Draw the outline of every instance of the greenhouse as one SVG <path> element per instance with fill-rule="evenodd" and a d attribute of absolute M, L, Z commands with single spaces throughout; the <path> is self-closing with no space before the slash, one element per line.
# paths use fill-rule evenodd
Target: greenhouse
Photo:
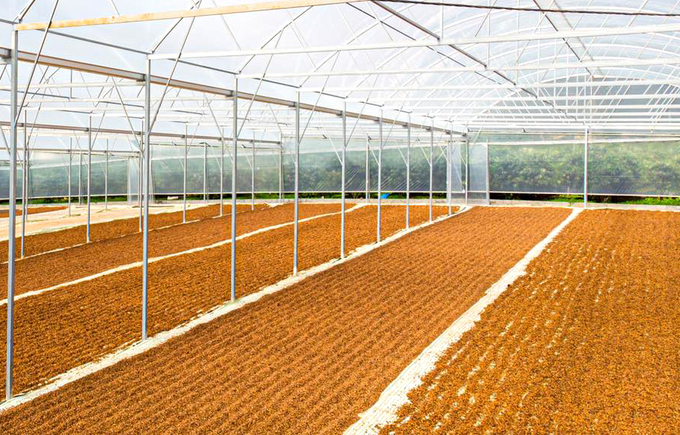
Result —
<path fill-rule="evenodd" d="M 0 17 L 0 254 L 6 258 L 0 304 L 5 328 L 0 426 L 5 433 L 72 432 L 362 433 L 493 432 L 672 432 L 680 418 L 680 400 L 675 350 L 680 343 L 677 257 L 680 217 L 680 5 L 670 0 L 476 0 L 457 2 L 450 0 L 177 0 L 134 2 L 129 0 L 5 0 Z"/>

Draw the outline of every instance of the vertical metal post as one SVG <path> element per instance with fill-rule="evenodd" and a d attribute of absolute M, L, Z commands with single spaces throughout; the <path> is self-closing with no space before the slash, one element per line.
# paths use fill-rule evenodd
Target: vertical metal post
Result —
<path fill-rule="evenodd" d="M 28 141 L 27 118 L 27 113 L 24 109 L 23 148 L 23 159 L 22 182 L 22 217 L 21 234 L 20 253 L 20 257 L 24 259 L 25 251 L 25 229 L 28 210 L 27 211 L 28 185 Z"/>
<path fill-rule="evenodd" d="M 126 158 L 125 177 L 127 181 L 126 186 L 126 191 L 128 198 L 127 202 L 128 204 L 132 204 L 131 194 L 130 190 L 132 186 L 131 187 L 130 180 L 130 170 L 132 162 L 132 158 L 131 156 L 127 156 Z"/>
<path fill-rule="evenodd" d="M 108 210 L 108 186 L 109 164 L 109 139 L 106 139 L 105 162 L 105 173 L 104 171 L 105 190 L 104 194 L 105 200 L 105 210 Z"/>
<path fill-rule="evenodd" d="M 31 175 L 31 157 L 30 146 L 27 140 L 26 147 L 26 191 L 25 195 L 26 201 L 25 200 L 26 206 L 26 211 L 25 215 L 27 220 L 28 214 L 28 204 L 30 203 L 31 189 L 31 184 L 32 180 Z M 25 232 L 25 224 L 24 226 L 24 234 Z"/>
<path fill-rule="evenodd" d="M 377 226 L 377 241 L 380 242 L 381 240 L 381 208 L 382 186 L 382 162 L 383 140 L 383 124 L 382 109 L 380 113 L 379 124 L 379 139 L 378 162 L 378 195 Z"/>
<path fill-rule="evenodd" d="M 143 205 L 142 201 L 143 179 L 143 170 L 144 154 L 143 150 L 146 144 L 146 141 L 144 135 L 141 140 L 139 156 L 138 163 L 138 204 L 140 212 L 139 217 L 139 231 L 142 232 L 143 230 Z M 145 131 L 145 123 L 146 122 L 142 121 L 142 132 Z"/>
<path fill-rule="evenodd" d="M 144 157 L 144 174 L 143 179 L 144 201 L 143 205 L 144 209 L 143 222 L 143 284 L 142 329 L 142 340 L 146 340 L 148 336 L 148 281 L 149 275 L 148 270 L 149 248 L 149 240 L 148 236 L 149 230 L 149 205 L 151 146 L 150 140 L 151 118 L 151 83 L 150 79 L 151 71 L 151 59 L 147 58 L 146 62 L 144 109 L 145 124 L 144 135 L 144 145 L 143 149 Z"/>
<path fill-rule="evenodd" d="M 446 161 L 447 165 L 447 195 L 448 211 L 448 215 L 452 215 L 452 153 L 452 140 L 450 136 L 447 142 L 447 157 Z"/>
<path fill-rule="evenodd" d="M 220 145 L 221 143 L 220 154 L 220 194 L 219 198 L 220 204 L 220 217 L 224 216 L 224 178 L 225 150 L 224 135 L 224 131 L 225 130 L 221 129 L 222 132 L 220 136 L 221 136 Z"/>
<path fill-rule="evenodd" d="M 365 167 L 365 189 L 366 203 L 370 203 L 370 172 L 369 155 L 370 149 L 369 140 L 369 136 L 366 139 L 366 144 Z"/>
<path fill-rule="evenodd" d="M 18 95 L 18 31 L 12 30 L 11 73 L 11 92 L 10 97 L 11 101 L 10 116 L 10 154 L 9 207 L 8 238 L 8 272 L 7 295 L 6 362 L 6 401 L 13 397 L 13 383 L 14 311 L 15 277 L 15 238 L 16 216 L 16 176 L 17 172 L 16 165 L 17 143 L 17 119 L 18 113 L 17 109 Z"/>
<path fill-rule="evenodd" d="M 236 299 L 236 247 L 237 215 L 236 211 L 237 207 L 237 182 L 238 128 L 238 78 L 234 77 L 233 104 L 233 129 L 232 133 L 233 141 L 232 166 L 232 188 L 231 227 L 231 300 L 233 303 Z"/>
<path fill-rule="evenodd" d="M 68 156 L 69 154 L 68 171 L 68 180 L 67 184 L 68 202 L 68 216 L 71 217 L 71 204 L 72 188 L 71 184 L 72 180 L 72 158 L 71 141 L 73 140 L 69 137 L 69 149 Z"/>
<path fill-rule="evenodd" d="M 207 177 L 207 173 L 208 167 L 207 169 L 208 153 L 208 146 L 207 142 L 204 142 L 204 151 L 203 174 L 203 184 L 204 202 L 208 204 L 208 192 Z"/>
<path fill-rule="evenodd" d="M 187 199 L 187 175 L 188 153 L 188 129 L 187 124 L 185 124 L 184 145 L 184 159 L 183 182 L 183 223 L 186 223 Z"/>
<path fill-rule="evenodd" d="M 88 119 L 88 158 L 87 181 L 87 228 L 86 241 L 88 244 L 91 240 L 90 222 L 91 220 L 91 176 L 92 174 L 91 169 L 92 159 L 91 161 L 92 145 L 92 120 L 91 115 Z"/>
<path fill-rule="evenodd" d="M 588 207 L 588 169 L 589 151 L 588 146 L 589 148 L 589 128 L 586 127 L 584 137 L 584 201 L 583 205 L 584 209 Z"/>
<path fill-rule="evenodd" d="M 295 161 L 294 166 L 295 170 L 294 183 L 294 260 L 293 275 L 297 275 L 298 269 L 299 226 L 299 174 L 300 136 L 300 95 L 298 92 L 295 108 L 296 112 L 295 117 Z"/>
<path fill-rule="evenodd" d="M 406 229 L 409 229 L 410 225 L 410 161 L 411 139 L 411 133 L 410 114 L 407 125 L 407 141 L 406 164 Z"/>
<path fill-rule="evenodd" d="M 465 196 L 465 205 L 468 205 L 469 179 L 469 138 L 466 134 L 465 141 Z"/>
<path fill-rule="evenodd" d="M 340 250 L 341 258 L 345 258 L 345 213 L 346 203 L 345 199 L 346 169 L 346 156 L 347 142 L 346 119 L 346 101 L 343 106 L 342 119 L 342 126 L 343 130 L 342 137 L 343 135 L 342 151 L 341 188 L 341 243 Z"/>
<path fill-rule="evenodd" d="M 490 175 L 489 168 L 490 170 L 489 154 L 490 156 L 489 144 L 487 140 L 485 148 L 486 156 L 486 202 L 488 206 L 490 203 Z"/>
<path fill-rule="evenodd" d="M 255 161 L 256 155 L 255 144 L 254 142 L 250 145 L 252 146 L 251 167 L 251 210 L 255 210 Z"/>
<path fill-rule="evenodd" d="M 82 174 L 83 158 L 82 151 L 80 151 L 80 145 L 79 147 L 79 162 L 78 171 L 79 169 L 78 176 L 78 206 L 82 205 Z"/>
<path fill-rule="evenodd" d="M 284 194 L 283 190 L 284 190 L 283 167 L 283 139 L 281 135 L 279 135 L 279 199 L 282 203 L 284 199 Z"/>
<path fill-rule="evenodd" d="M 429 221 L 431 222 L 433 219 L 433 176 L 434 154 L 434 131 L 433 120 L 430 130 L 430 148 L 429 171 Z"/>

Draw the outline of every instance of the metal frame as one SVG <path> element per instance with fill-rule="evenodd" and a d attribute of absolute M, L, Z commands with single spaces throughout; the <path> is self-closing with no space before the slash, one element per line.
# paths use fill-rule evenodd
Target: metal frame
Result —
<path fill-rule="evenodd" d="M 293 275 L 296 276 L 298 272 L 299 265 L 298 261 L 299 241 L 299 170 L 300 162 L 299 158 L 300 154 L 300 144 L 301 140 L 300 131 L 300 94 L 297 94 L 297 100 L 295 108 L 295 156 L 294 171 L 295 169 L 294 182 L 294 254 Z"/>
<path fill-rule="evenodd" d="M 410 115 L 409 120 L 407 127 L 407 138 L 406 165 L 406 229 L 410 228 L 410 171 L 411 163 L 410 165 L 411 143 L 411 132 Z"/>
<path fill-rule="evenodd" d="M 447 78 L 433 87 L 408 85 L 410 81 L 393 87 L 371 86 L 370 92 L 390 89 L 403 93 L 418 90 L 447 91 L 456 87 L 461 90 L 508 89 L 526 95 L 526 101 L 536 101 L 545 104 L 543 116 L 555 118 L 563 110 L 548 103 L 559 97 L 549 98 L 529 89 L 571 86 L 575 83 L 547 83 L 540 81 L 533 83 L 517 83 L 502 72 L 567 70 L 567 77 L 577 75 L 569 71 L 587 71 L 589 75 L 601 74 L 604 68 L 614 68 L 626 72 L 638 67 L 644 71 L 656 65 L 671 67 L 680 62 L 676 52 L 668 48 L 671 42 L 677 40 L 673 32 L 680 30 L 680 24 L 666 20 L 658 24 L 636 25 L 632 19 L 628 26 L 616 28 L 604 27 L 583 28 L 564 19 L 569 25 L 560 28 L 550 13 L 544 13 L 535 28 L 517 26 L 517 33 L 493 34 L 490 22 L 483 13 L 458 20 L 449 15 L 444 23 L 446 6 L 440 6 L 440 30 L 437 34 L 411 17 L 410 11 L 426 10 L 429 6 L 408 4 L 391 7 L 376 1 L 375 5 L 388 12 L 388 18 L 380 17 L 372 12 L 371 3 L 363 10 L 375 20 L 361 29 L 345 45 L 313 46 L 300 39 L 301 48 L 262 48 L 255 50 L 219 51 L 207 53 L 193 53 L 187 50 L 172 53 L 148 52 L 151 59 L 168 59 L 188 65 L 182 58 L 243 56 L 250 58 L 295 53 L 303 55 L 316 52 L 340 53 L 350 51 L 364 52 L 397 48 L 398 53 L 387 58 L 395 59 L 403 55 L 404 50 L 421 49 L 425 52 L 435 52 L 441 58 L 433 63 L 420 68 L 407 64 L 402 68 L 394 68 L 385 61 L 371 69 L 357 68 L 346 70 L 320 70 L 316 63 L 313 71 L 272 71 L 240 73 L 239 78 L 266 79 L 301 77 L 307 81 L 310 77 L 355 76 L 360 77 L 359 85 L 374 75 L 385 78 L 391 75 L 408 75 L 417 78 L 425 74 L 436 74 L 455 79 L 465 74 L 483 79 L 482 83 L 449 85 L 451 80 Z M 236 5 L 223 8 L 207 8 L 149 14 L 77 20 L 65 22 L 16 24 L 15 28 L 21 30 L 96 25 L 121 22 L 138 22 L 176 17 L 193 19 L 203 16 L 213 16 L 287 8 L 302 4 L 321 9 L 330 2 L 342 14 L 349 8 L 358 8 L 338 1 L 320 2 L 295 1 L 284 4 L 277 2 Z M 668 41 L 662 49 L 646 44 L 644 49 L 659 53 L 655 58 L 634 58 L 596 57 L 587 52 L 588 47 L 598 47 L 600 37 L 616 38 L 647 33 L 660 41 Z M 140 81 L 144 75 L 133 71 L 116 70 L 66 60 L 26 54 L 20 54 L 21 60 L 59 67 L 70 67 Z M 422 36 L 384 43 L 358 44 L 355 39 L 365 32 L 381 27 L 399 31 L 399 26 L 418 29 Z M 487 47 L 511 43 L 516 43 L 517 62 L 507 65 L 507 62 L 498 62 L 502 67 L 488 64 L 498 58 L 498 54 L 488 54 L 486 62 L 472 56 L 468 51 L 461 49 L 461 45 L 472 46 L 479 45 Z M 519 62 L 520 54 L 526 53 L 529 42 L 541 40 L 555 40 L 555 55 L 535 62 Z M 153 76 L 152 81 L 183 89 L 214 93 L 215 98 L 229 96 L 232 91 Z M 634 79 L 619 75 L 614 77 L 620 86 L 652 84 L 670 84 L 678 81 L 670 77 Z M 486 36 L 478 34 L 461 38 L 443 36 L 455 35 L 453 29 L 470 25 L 481 19 L 488 27 Z M 467 61 L 472 60 L 475 66 L 459 62 L 453 66 L 444 64 L 443 46 L 453 48 Z M 242 95 L 257 101 L 293 107 L 294 103 L 258 95 Z M 301 87 L 301 92 L 314 91 L 326 95 L 342 88 L 324 86 L 323 88 Z M 431 109 L 420 104 L 412 110 L 424 110 L 439 116 L 447 116 L 440 111 L 451 104 Z M 483 83 L 488 72 L 504 79 L 502 83 Z M 564 47 L 569 55 L 577 49 L 586 53 L 576 54 L 577 61 L 565 61 Z M 588 86 L 600 88 L 612 85 L 593 80 Z M 538 126 L 545 128 L 560 128 L 573 122 L 563 123 Z M 310 109 L 339 114 L 339 110 L 330 110 L 315 105 Z M 355 85 L 345 88 L 353 93 L 362 92 L 361 87 Z M 43 86 L 75 86 L 75 83 L 57 84 L 41 84 Z M 645 120 L 635 121 L 635 128 L 644 128 Z M 492 101 L 510 101 L 504 96 L 494 96 Z M 672 124 L 656 123 L 657 128 L 671 128 Z M 380 102 L 380 97 L 368 99 L 369 105 Z M 281 29 L 295 26 L 295 17 Z M 474 124 L 473 128 L 485 128 L 489 123 Z M 551 10 L 537 3 L 537 11 Z M 671 97 L 675 91 L 667 90 L 663 97 Z M 446 100 L 465 101 L 452 95 Z M 582 38 L 589 38 L 593 41 L 585 46 Z M 426 95 L 422 101 L 432 101 L 432 95 Z M 479 101 L 479 95 L 474 95 L 469 102 Z M 197 68 L 207 68 L 199 63 L 191 63 Z M 613 46 L 623 46 L 620 41 L 615 39 Z M 636 13 L 648 13 L 642 6 Z M 551 26 L 551 31 L 545 31 L 545 22 Z M 389 101 L 393 101 L 399 95 L 391 95 Z M 60 37 L 73 37 L 57 32 Z M 90 43 L 98 43 L 89 39 L 83 39 Z M 517 11 L 518 24 L 521 12 Z M 346 101 L 353 101 L 351 94 Z M 589 11 L 577 11 L 582 15 Z M 564 10 L 556 8 L 563 15 Z M 568 97 L 570 101 L 578 96 Z M 611 13 L 621 13 L 612 9 Z M 354 115 L 346 111 L 348 117 Z M 528 119 L 523 115 L 518 119 Z M 594 130 L 600 126 L 590 126 Z M 501 15 L 507 12 L 495 12 Z"/>
<path fill-rule="evenodd" d="M 187 223 L 187 188 L 188 156 L 188 129 L 185 123 L 184 146 L 183 174 L 183 190 L 182 194 L 183 198 L 183 223 Z M 224 172 L 222 169 L 222 173 Z"/>
<path fill-rule="evenodd" d="M 234 85 L 233 108 L 233 129 L 232 174 L 231 214 L 231 258 L 230 297 L 232 302 L 236 302 L 236 243 L 237 221 L 237 173 L 238 151 L 238 137 L 239 133 L 238 120 L 238 78 L 234 78 Z"/>
<path fill-rule="evenodd" d="M 93 144 L 92 139 L 92 122 L 90 116 L 88 127 L 88 147 L 87 154 L 88 158 L 87 171 L 87 194 L 86 198 L 87 204 L 87 222 L 86 241 L 88 244 L 91 240 L 90 224 L 91 222 L 91 177 L 92 173 L 91 170 L 92 162 L 91 160 Z"/>
<path fill-rule="evenodd" d="M 13 396 L 14 342 L 14 307 L 15 285 L 15 239 L 16 217 L 16 172 L 18 121 L 18 61 L 18 41 L 19 35 L 18 31 L 12 31 L 12 37 L 11 78 L 12 83 L 10 117 L 11 121 L 10 138 L 10 182 L 9 187 L 10 191 L 8 231 L 8 256 L 7 311 L 6 344 L 6 400 L 10 400 Z"/>
<path fill-rule="evenodd" d="M 378 182 L 377 180 L 378 188 L 377 213 L 377 241 L 380 242 L 381 240 L 381 232 L 382 200 L 382 167 L 383 139 L 383 122 L 381 117 L 379 121 L 379 138 L 378 161 Z"/>
<path fill-rule="evenodd" d="M 344 259 L 345 257 L 345 247 L 346 207 L 346 153 L 348 144 L 346 118 L 346 112 L 343 111 L 342 121 L 343 131 L 343 136 L 341 156 L 341 232 L 340 253 L 340 257 Z"/>
<path fill-rule="evenodd" d="M 251 144 L 251 209 L 255 204 L 256 156 L 258 148 L 277 146 L 279 155 L 279 199 L 284 200 L 283 142 L 286 137 L 294 138 L 295 183 L 294 274 L 298 274 L 300 144 L 309 127 L 309 137 L 341 138 L 342 196 L 340 257 L 345 257 L 347 147 L 354 133 L 366 138 L 366 200 L 370 201 L 370 141 L 378 135 L 378 241 L 381 237 L 383 132 L 384 121 L 403 128 L 394 140 L 406 141 L 406 228 L 410 226 L 412 128 L 429 131 L 429 220 L 433 219 L 434 132 L 447 133 L 447 203 L 451 214 L 452 191 L 451 148 L 454 135 L 465 140 L 464 200 L 467 205 L 470 191 L 470 134 L 482 132 L 584 132 L 584 208 L 589 204 L 589 143 L 597 143 L 596 132 L 639 131 L 659 140 L 678 140 L 680 113 L 680 50 L 680 24 L 675 18 L 675 5 L 666 17 L 645 4 L 630 12 L 624 6 L 604 10 L 613 14 L 636 13 L 648 16 L 654 24 L 636 25 L 634 16 L 626 26 L 611 27 L 604 18 L 600 27 L 583 27 L 582 18 L 596 10 L 569 11 L 537 0 L 535 10 L 495 11 L 491 4 L 472 14 L 445 13 L 456 6 L 327 0 L 296 0 L 247 3 L 228 6 L 71 20 L 53 21 L 59 1 L 55 0 L 44 22 L 22 23 L 33 2 L 29 3 L 13 21 L 2 21 L 11 27 L 11 48 L 0 48 L 0 58 L 8 58 L 11 72 L 8 86 L 0 85 L 0 92 L 9 92 L 10 118 L 0 122 L 11 130 L 8 151 L 10 163 L 7 331 L 7 399 L 12 398 L 18 128 L 24 127 L 21 252 L 24 256 L 31 150 L 29 137 L 69 137 L 68 200 L 71 214 L 73 137 L 78 145 L 78 203 L 82 205 L 83 151 L 77 139 L 87 136 L 87 241 L 90 242 L 92 154 L 97 137 L 106 140 L 105 204 L 108 208 L 109 154 L 139 156 L 139 184 L 140 230 L 143 234 L 142 339 L 147 338 L 148 290 L 148 244 L 152 141 L 184 140 L 183 219 L 186 223 L 188 125 L 197 126 L 192 138 L 204 142 L 204 197 L 208 200 L 207 153 L 211 142 L 221 145 L 220 211 L 223 215 L 225 140 L 232 140 L 231 284 L 230 299 L 236 301 L 237 160 L 239 142 Z M 302 7 L 300 14 L 285 19 L 263 46 L 242 49 L 236 35 L 230 34 L 239 49 L 207 52 L 184 50 L 195 18 L 257 13 Z M 53 30 L 61 28 L 180 19 L 191 20 L 179 50 L 164 43 L 176 26 L 167 30 L 151 50 L 139 50 Z M 144 56 L 143 71 L 110 67 L 42 54 L 48 35 Z M 348 23 L 349 32 L 339 42 L 321 46 L 310 44 L 296 28 L 296 20 L 312 8 L 332 8 Z M 209 72 L 220 79 L 233 80 L 233 87 L 174 79 L 178 64 L 190 71 Z M 292 71 L 269 69 L 274 56 L 298 55 L 308 63 Z M 41 30 L 37 53 L 19 51 L 20 31 Z M 99 125 L 93 139 L 91 118 L 102 113 L 109 119 L 125 119 L 130 130 Z M 38 123 L 39 114 L 46 112 L 72 117 L 65 125 Z M 201 61 L 208 58 L 233 58 L 238 67 L 232 72 Z M 281 48 L 268 43 L 280 40 L 284 31 L 291 31 L 300 45 Z M 152 75 L 152 61 L 173 63 L 169 77 Z M 436 33 L 418 20 L 429 15 L 437 7 L 440 27 Z M 517 30 L 491 27 L 491 10 L 495 20 L 517 18 Z M 370 18 L 353 28 L 345 14 L 349 9 Z M 31 64 L 27 82 L 19 84 L 19 61 Z M 486 142 L 486 200 L 490 202 L 489 142 Z M 541 15 L 528 25 L 519 25 L 523 13 Z M 131 145 L 129 150 L 114 142 L 114 149 L 108 148 L 110 139 L 123 138 Z M 301 132 L 300 110 L 312 111 L 312 115 Z M 341 53 L 354 61 L 342 63 L 346 69 L 334 68 Z M 365 65 L 359 65 L 354 54 L 363 54 L 372 59 Z M 151 86 L 162 86 L 162 97 L 152 99 Z M 203 131 L 212 119 L 220 136 Z M 341 86 L 327 85 L 333 76 L 347 81 Z M 246 90 L 253 80 L 254 93 L 239 91 L 239 79 Z M 347 118 L 358 120 L 348 136 Z M 239 99 L 249 104 L 240 119 Z M 535 41 L 548 41 L 553 52 L 545 57 L 546 45 Z M 263 83 L 278 90 L 259 93 Z M 87 92 L 87 98 L 73 94 L 74 88 Z M 173 131 L 177 124 L 184 125 L 184 134 Z M 328 53 L 321 61 L 311 53 Z M 223 134 L 226 127 L 232 127 L 231 138 Z M 28 123 L 27 112 L 35 114 L 33 123 Z M 88 127 L 83 127 L 82 116 L 88 116 Z M 366 44 L 366 34 L 377 38 Z M 323 79 L 321 87 L 313 79 Z"/>
<path fill-rule="evenodd" d="M 27 111 L 24 111 L 24 120 L 23 133 L 24 139 L 23 154 L 22 177 L 22 203 L 21 244 L 20 248 L 21 252 L 20 257 L 23 259 L 25 255 L 25 233 L 28 210 L 27 205 L 29 198 L 28 189 L 29 191 L 29 182 L 28 178 L 30 169 L 29 168 L 29 157 L 28 134 L 26 119 L 27 115 Z"/>

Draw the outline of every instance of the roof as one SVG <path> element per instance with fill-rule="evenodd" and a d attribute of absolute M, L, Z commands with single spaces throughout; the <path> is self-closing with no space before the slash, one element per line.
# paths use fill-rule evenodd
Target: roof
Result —
<path fill-rule="evenodd" d="M 46 126 L 79 126 L 85 134 L 89 124 L 122 134 L 143 128 L 143 80 L 148 56 L 155 79 L 152 98 L 164 100 L 153 132 L 169 134 L 154 140 L 172 142 L 190 130 L 212 142 L 232 136 L 232 92 L 238 77 L 240 138 L 275 142 L 295 134 L 295 100 L 302 104 L 301 128 L 308 136 L 342 136 L 341 111 L 349 113 L 348 129 L 359 137 L 377 137 L 379 117 L 400 127 L 394 134 L 405 136 L 407 122 L 422 131 L 434 126 L 439 138 L 477 130 L 583 131 L 668 133 L 677 130 L 680 54 L 678 0 L 629 1 L 481 0 L 453 5 L 453 1 L 354 1 L 312 6 L 318 2 L 298 0 L 276 2 L 207 0 L 199 1 L 59 0 L 52 22 L 102 17 L 115 21 L 145 13 L 205 11 L 204 16 L 50 29 L 41 55 L 62 61 L 38 66 L 32 84 L 43 83 L 28 98 L 27 120 Z M 0 13 L 0 46 L 10 49 L 12 23 L 47 23 L 54 9 L 55 0 L 8 0 Z M 20 86 L 28 81 L 31 54 L 39 52 L 43 30 L 22 30 L 19 34 L 19 48 L 27 62 L 21 64 Z M 8 72 L 0 79 L 0 120 L 9 120 Z M 244 7 L 276 10 L 213 15 L 214 8 L 237 10 Z M 69 69 L 79 61 L 88 68 Z M 168 76 L 173 80 L 165 91 Z"/>

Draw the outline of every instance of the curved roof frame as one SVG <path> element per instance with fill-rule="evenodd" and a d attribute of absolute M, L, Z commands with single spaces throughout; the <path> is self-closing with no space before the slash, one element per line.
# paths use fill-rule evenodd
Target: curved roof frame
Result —
<path fill-rule="evenodd" d="M 626 18 L 628 33 L 612 27 L 621 19 L 608 16 L 594 20 L 585 14 L 568 14 L 570 6 L 584 11 L 639 12 L 665 12 L 676 14 L 680 0 L 648 0 L 640 4 L 606 5 L 600 0 L 561 2 L 549 0 L 493 1 L 491 5 L 511 3 L 549 12 L 479 10 L 457 16 L 458 9 L 385 0 L 347 2 L 330 1 L 328 6 L 295 0 L 302 7 L 289 9 L 279 17 L 279 26 L 265 28 L 258 51 L 245 47 L 241 55 L 227 54 L 240 60 L 236 72 L 249 71 L 240 77 L 253 79 L 255 94 L 243 95 L 244 101 L 252 100 L 239 110 L 249 118 L 241 124 L 254 131 L 270 131 L 279 136 L 292 134 L 292 101 L 260 98 L 260 88 L 278 85 L 300 90 L 309 102 L 305 107 L 338 115 L 340 110 L 326 110 L 333 99 L 356 108 L 354 115 L 375 121 L 378 113 L 390 113 L 394 118 L 419 117 L 425 129 L 432 118 L 439 127 L 450 125 L 475 129 L 507 123 L 508 127 L 582 128 L 590 121 L 592 127 L 622 128 L 624 122 L 636 115 L 635 122 L 626 124 L 642 129 L 647 123 L 650 131 L 664 131 L 677 117 L 679 48 L 680 23 L 676 15 L 644 20 L 634 15 Z M 158 111 L 165 125 L 197 125 L 215 120 L 210 129 L 226 130 L 215 118 L 229 119 L 232 113 L 228 87 L 221 95 L 206 93 L 199 88 L 174 89 Z M 143 83 L 106 78 L 108 90 L 89 82 L 97 96 L 64 104 L 64 112 L 80 112 L 101 118 L 104 111 L 120 117 L 123 110 L 133 131 Z M 339 25 L 347 27 L 339 50 L 313 55 L 315 47 L 308 42 L 315 35 L 300 22 L 312 12 L 334 8 Z M 300 81 L 285 82 L 281 68 L 269 70 L 271 60 L 278 57 L 276 46 L 284 33 L 301 48 L 295 56 L 306 58 L 313 67 L 294 71 Z M 174 59 L 158 52 L 172 48 L 186 16 L 171 19 L 146 52 L 151 58 Z M 331 85 L 329 78 L 343 73 L 334 67 L 341 55 L 357 78 L 344 87 Z M 394 49 L 383 52 L 356 50 L 366 39 L 380 34 L 383 40 L 395 41 Z M 222 24 L 215 30 L 241 49 L 243 42 L 238 29 L 222 15 L 218 15 Z M 190 1 L 185 12 L 199 12 L 214 6 L 225 7 L 225 0 Z M 177 64 L 213 69 L 216 65 L 186 56 L 175 56 Z M 43 69 L 41 82 L 68 85 L 53 78 L 58 71 Z M 358 25 L 350 23 L 350 11 L 368 17 Z M 328 120 L 317 122 L 311 117 L 308 126 L 319 131 Z M 587 35 L 593 23 L 598 23 L 602 31 Z M 308 84 L 322 77 L 321 91 Z M 50 104 L 37 101 L 46 113 L 60 109 L 46 107 Z M 449 39 L 466 41 L 465 47 L 447 43 Z M 473 36 L 457 37 L 456 30 L 470 31 Z M 353 88 L 346 93 L 332 98 L 332 93 L 345 88 Z M 584 80 L 591 84 L 578 91 L 578 80 Z M 78 35 L 65 29 L 57 31 L 76 39 Z M 497 21 L 513 22 L 500 28 L 493 28 Z M 548 39 L 544 44 L 523 35 Z M 113 0 L 110 7 L 121 17 L 120 11 Z M 404 66 L 402 74 L 392 66 L 396 63 Z M 441 9 L 441 16 L 432 18 L 434 9 Z M 612 87 L 606 82 L 613 80 L 623 83 Z M 644 31 L 644 27 L 658 26 L 659 30 Z M 361 75 L 367 62 L 371 70 Z M 117 104 L 118 110 L 101 108 Z M 586 111 L 599 114 L 588 119 Z M 254 2 L 255 6 L 269 7 L 260 2 Z M 116 92 L 122 94 L 114 104 Z M 215 139 L 226 140 L 222 133 Z M 525 22 L 526 15 L 535 17 Z M 105 38 L 98 42 L 109 44 Z"/>

